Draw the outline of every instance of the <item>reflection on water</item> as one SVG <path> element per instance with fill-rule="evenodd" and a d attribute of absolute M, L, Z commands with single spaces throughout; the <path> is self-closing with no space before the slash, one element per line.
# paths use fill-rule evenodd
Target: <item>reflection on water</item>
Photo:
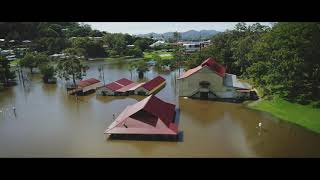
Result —
<path fill-rule="evenodd" d="M 58 80 L 58 85 L 46 85 L 42 83 L 39 75 L 32 75 L 32 82 L 28 88 L 18 85 L 0 92 L 0 155 L 2 157 L 117 157 L 320 157 L 320 136 L 301 127 L 284 122 L 266 113 L 248 109 L 241 104 L 206 101 L 179 98 L 175 86 L 175 77 L 179 75 L 178 72 L 160 73 L 167 81 L 165 88 L 160 91 L 157 96 L 169 102 L 175 103 L 181 109 L 179 127 L 183 132 L 183 142 L 107 140 L 103 132 L 113 120 L 113 114 L 118 115 L 125 107 L 145 98 L 140 96 L 114 97 L 101 97 L 93 95 L 79 97 L 78 102 L 74 96 L 68 96 L 64 88 L 64 81 Z M 116 64 L 99 62 L 90 63 L 90 69 L 87 73 L 87 77 L 99 78 L 98 66 L 103 63 L 106 83 L 125 77 L 130 79 L 130 73 L 127 69 L 127 63 Z M 159 73 L 151 69 L 145 75 L 145 80 L 152 79 Z M 138 81 L 138 73 L 133 73 L 132 80 Z M 12 106 L 16 107 L 16 117 L 13 114 Z M 4 107 L 10 110 L 1 112 Z M 261 130 L 258 126 L 261 122 Z"/>

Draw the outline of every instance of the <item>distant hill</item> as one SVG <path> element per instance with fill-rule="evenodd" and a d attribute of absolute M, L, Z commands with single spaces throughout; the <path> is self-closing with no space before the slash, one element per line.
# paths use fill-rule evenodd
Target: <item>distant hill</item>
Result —
<path fill-rule="evenodd" d="M 190 30 L 185 32 L 180 32 L 182 41 L 183 40 L 199 40 L 208 39 L 220 32 L 219 31 L 213 30 L 202 30 L 198 31 L 194 30 Z M 152 33 L 154 32 L 146 34 L 140 34 L 136 36 L 143 37 L 151 37 L 151 36 L 155 38 L 163 38 L 167 40 L 173 37 L 173 33 L 175 32 L 157 33 Z"/>

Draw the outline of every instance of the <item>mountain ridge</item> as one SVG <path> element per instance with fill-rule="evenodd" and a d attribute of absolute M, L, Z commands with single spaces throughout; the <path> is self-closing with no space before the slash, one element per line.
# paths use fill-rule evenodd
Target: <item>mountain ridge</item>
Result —
<path fill-rule="evenodd" d="M 183 32 L 179 32 L 181 35 L 181 39 L 184 40 L 201 40 L 208 39 L 217 34 L 221 32 L 214 30 L 199 30 L 201 31 L 193 30 L 194 29 Z M 168 39 L 173 37 L 173 32 L 158 33 L 150 32 L 152 33 L 140 34 L 139 34 L 135 36 L 144 37 L 151 37 L 159 39 L 164 38 L 162 39 L 168 40 Z"/>

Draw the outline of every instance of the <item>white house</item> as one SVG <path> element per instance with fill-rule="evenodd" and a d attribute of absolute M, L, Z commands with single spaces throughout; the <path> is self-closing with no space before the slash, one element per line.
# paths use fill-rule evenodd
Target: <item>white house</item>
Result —
<path fill-rule="evenodd" d="M 207 99 L 238 99 L 249 98 L 252 87 L 249 84 L 240 82 L 235 75 L 226 73 L 225 67 L 219 64 L 212 58 L 209 58 L 196 67 L 187 71 L 178 78 L 179 96 L 196 98 Z"/>

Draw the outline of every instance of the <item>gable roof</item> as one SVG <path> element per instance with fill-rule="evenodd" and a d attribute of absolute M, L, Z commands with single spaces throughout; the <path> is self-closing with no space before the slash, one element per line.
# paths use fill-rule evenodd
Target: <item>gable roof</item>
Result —
<path fill-rule="evenodd" d="M 125 109 L 116 119 L 105 131 L 106 134 L 114 134 L 112 133 L 121 134 L 177 134 L 178 130 L 177 125 L 173 123 L 175 116 L 175 105 L 165 102 L 153 95 L 151 95 L 141 101 L 140 101 L 135 104 L 128 106 Z"/>
<path fill-rule="evenodd" d="M 123 87 L 123 86 L 117 83 L 113 82 L 110 83 L 105 85 L 105 87 L 113 91 L 115 91 Z"/>
<path fill-rule="evenodd" d="M 180 76 L 178 79 L 182 79 L 188 77 L 202 69 L 202 68 L 207 67 L 219 75 L 219 76 L 224 77 L 225 75 L 226 70 L 225 67 L 218 63 L 212 58 L 209 58 L 204 61 L 198 66 L 194 68 L 190 69 Z"/>
<path fill-rule="evenodd" d="M 124 86 L 126 86 L 134 82 L 125 78 L 121 78 L 123 79 L 120 79 L 116 81 L 115 82 Z"/>
<path fill-rule="evenodd" d="M 94 78 L 89 78 L 91 79 L 83 80 L 79 81 L 77 84 L 77 86 L 82 87 L 91 86 L 89 85 L 95 84 L 100 82 L 100 81 Z"/>
<path fill-rule="evenodd" d="M 158 86 L 162 83 L 166 81 L 165 80 L 163 77 L 159 76 L 158 76 L 153 79 L 149 81 L 142 85 L 142 87 L 150 91 L 151 90 Z"/>

